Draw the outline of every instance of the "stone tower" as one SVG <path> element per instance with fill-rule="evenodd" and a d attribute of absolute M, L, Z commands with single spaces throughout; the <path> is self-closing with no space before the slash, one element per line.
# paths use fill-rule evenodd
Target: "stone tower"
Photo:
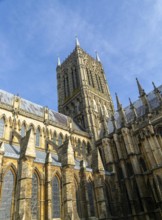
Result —
<path fill-rule="evenodd" d="M 62 64 L 58 58 L 57 72 L 58 92 L 58 108 L 59 112 L 64 114 L 73 118 L 80 127 L 84 129 L 92 135 L 95 139 L 95 140 L 99 138 L 101 130 L 103 130 L 103 122 L 111 116 L 113 112 L 113 106 L 110 94 L 105 75 L 101 62 L 97 53 L 96 54 L 96 59 L 93 58 L 84 51 L 80 46 L 78 39 L 76 39 L 76 43 L 74 51 L 70 55 Z"/>

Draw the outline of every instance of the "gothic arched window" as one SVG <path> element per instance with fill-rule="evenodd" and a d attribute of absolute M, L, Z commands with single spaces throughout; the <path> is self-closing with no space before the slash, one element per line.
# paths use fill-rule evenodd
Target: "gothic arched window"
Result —
<path fill-rule="evenodd" d="M 71 69 L 72 78 L 73 90 L 75 90 L 76 86 L 75 79 L 75 75 L 73 69 Z"/>
<path fill-rule="evenodd" d="M 78 72 L 76 68 L 74 69 L 75 71 L 74 72 L 76 80 L 76 87 L 77 89 L 80 85 Z"/>
<path fill-rule="evenodd" d="M 98 77 L 99 79 L 100 89 L 103 94 L 104 92 L 102 85 L 101 80 L 101 79 L 102 78 Z"/>
<path fill-rule="evenodd" d="M 3 180 L 2 191 L 0 205 L 0 220 L 9 220 L 11 219 L 12 209 L 13 196 L 14 186 L 14 176 L 11 170 L 9 170 L 5 175 Z"/>
<path fill-rule="evenodd" d="M 58 146 L 61 146 L 63 143 L 63 139 L 61 133 L 58 138 Z"/>
<path fill-rule="evenodd" d="M 66 88 L 66 81 L 64 76 L 63 81 L 64 89 L 64 93 L 65 99 L 67 97 Z"/>
<path fill-rule="evenodd" d="M 1 118 L 0 121 L 0 138 L 2 138 L 4 134 L 4 129 L 5 123 L 4 118 Z"/>
<path fill-rule="evenodd" d="M 89 73 L 91 84 L 94 89 L 94 83 L 92 73 L 90 69 Z"/>
<path fill-rule="evenodd" d="M 100 87 L 97 74 L 95 74 L 96 77 L 97 87 L 100 92 Z"/>
<path fill-rule="evenodd" d="M 65 79 L 66 79 L 65 83 L 66 81 L 66 95 L 67 97 L 70 96 L 70 91 L 69 82 L 69 78 L 67 73 Z"/>
<path fill-rule="evenodd" d="M 52 218 L 60 218 L 61 216 L 61 197 L 60 186 L 58 178 L 57 179 L 56 175 L 52 181 Z"/>
<path fill-rule="evenodd" d="M 81 147 L 82 149 L 81 144 L 80 140 L 79 139 L 76 147 L 79 155 L 81 155 L 82 151 Z"/>
<path fill-rule="evenodd" d="M 92 182 L 89 181 L 87 184 L 88 199 L 89 201 L 90 213 L 91 217 L 94 216 L 95 216 L 95 202 L 94 195 L 93 186 Z"/>
<path fill-rule="evenodd" d="M 40 145 L 40 130 L 41 129 L 37 128 L 36 133 L 36 146 L 39 147 Z"/>
<path fill-rule="evenodd" d="M 31 209 L 32 219 L 37 220 L 38 220 L 39 215 L 39 211 L 38 206 L 39 208 L 38 199 L 39 199 L 38 196 L 38 179 L 36 175 L 37 174 L 33 174 L 32 179 L 32 192 L 31 205 Z"/>
<path fill-rule="evenodd" d="M 26 128 L 24 124 L 23 124 L 21 128 L 21 135 L 23 138 L 26 134 Z"/>
<path fill-rule="evenodd" d="M 53 137 L 53 141 L 56 145 L 57 140 L 56 137 L 57 136 L 56 133 L 54 133 Z"/>

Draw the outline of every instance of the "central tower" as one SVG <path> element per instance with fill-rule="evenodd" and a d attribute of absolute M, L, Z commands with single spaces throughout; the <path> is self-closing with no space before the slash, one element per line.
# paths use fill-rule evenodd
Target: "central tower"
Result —
<path fill-rule="evenodd" d="M 76 45 L 74 50 L 65 61 L 61 64 L 58 58 L 57 72 L 58 92 L 58 107 L 59 112 L 64 114 L 73 118 L 76 123 L 82 128 L 94 136 L 95 140 L 99 138 L 101 129 L 102 131 L 103 121 L 109 118 L 113 113 L 113 106 L 112 101 L 103 68 L 99 58 L 98 54 L 96 54 L 96 59 L 93 58 L 84 51 L 80 46 L 78 39 L 76 39 Z"/>

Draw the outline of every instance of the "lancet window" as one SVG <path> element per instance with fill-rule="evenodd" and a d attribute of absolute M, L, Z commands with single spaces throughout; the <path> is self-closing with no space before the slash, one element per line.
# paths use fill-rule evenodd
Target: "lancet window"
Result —
<path fill-rule="evenodd" d="M 102 78 L 98 77 L 99 79 L 99 83 L 101 92 L 104 93 L 103 87 L 102 86 L 101 79 Z"/>
<path fill-rule="evenodd" d="M 53 137 L 53 141 L 56 145 L 57 140 L 56 137 L 56 133 L 54 133 Z"/>
<path fill-rule="evenodd" d="M 57 179 L 56 175 L 52 181 L 52 218 L 60 218 L 61 216 L 61 197 L 60 186 L 58 178 Z"/>
<path fill-rule="evenodd" d="M 98 78 L 98 77 L 95 73 L 97 85 L 98 90 L 100 91 L 100 86 Z"/>
<path fill-rule="evenodd" d="M 90 76 L 91 84 L 93 88 L 95 87 L 94 84 L 93 78 L 91 70 L 89 72 Z"/>
<path fill-rule="evenodd" d="M 40 145 L 40 130 L 41 129 L 37 128 L 36 133 L 36 146 L 39 147 Z"/>
<path fill-rule="evenodd" d="M 12 208 L 12 206 L 14 199 L 13 195 L 14 191 L 14 176 L 11 170 L 9 170 L 5 175 L 3 180 L 2 191 L 0 205 L 0 220 L 9 220 L 11 219 L 12 211 L 13 206 Z"/>
<path fill-rule="evenodd" d="M 2 138 L 4 134 L 4 129 L 5 123 L 4 118 L 1 118 L 0 121 L 0 138 Z"/>
<path fill-rule="evenodd" d="M 77 89 L 80 85 L 78 73 L 76 67 L 75 69 L 74 73 L 75 72 L 76 83 L 76 87 Z"/>
<path fill-rule="evenodd" d="M 88 199 L 89 201 L 90 212 L 91 216 L 95 216 L 95 209 L 94 198 L 93 185 L 91 181 L 90 180 L 87 184 Z"/>
<path fill-rule="evenodd" d="M 24 124 L 23 124 L 21 128 L 21 135 L 23 138 L 26 134 L 26 128 Z"/>
<path fill-rule="evenodd" d="M 61 133 L 58 138 L 58 146 L 61 146 L 63 143 L 63 139 Z"/>
<path fill-rule="evenodd" d="M 72 81 L 73 86 L 73 90 L 75 90 L 76 86 L 75 75 L 73 69 L 71 69 Z"/>

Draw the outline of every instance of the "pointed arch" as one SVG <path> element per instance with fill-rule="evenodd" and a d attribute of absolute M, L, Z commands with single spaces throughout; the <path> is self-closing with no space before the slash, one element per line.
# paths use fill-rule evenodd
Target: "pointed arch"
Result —
<path fill-rule="evenodd" d="M 35 127 L 33 123 L 30 123 L 28 127 L 28 131 L 30 129 L 32 129 L 34 134 L 36 131 Z"/>
<path fill-rule="evenodd" d="M 57 143 L 57 135 L 56 131 L 54 131 L 53 137 L 53 141 L 56 145 Z"/>
<path fill-rule="evenodd" d="M 5 176 L 8 171 L 11 170 L 13 174 L 15 179 L 16 179 L 17 170 L 16 166 L 12 163 L 7 163 L 5 169 L 3 169 L 3 176 Z"/>
<path fill-rule="evenodd" d="M 52 180 L 52 218 L 61 218 L 61 193 L 60 180 L 58 176 L 59 175 L 55 175 Z"/>
<path fill-rule="evenodd" d="M 12 168 L 10 168 L 5 174 L 3 177 L 3 182 L 2 187 L 0 207 L 0 220 L 10 220 L 11 218 L 12 212 L 13 214 L 14 204 L 15 186 L 16 179 Z"/>

